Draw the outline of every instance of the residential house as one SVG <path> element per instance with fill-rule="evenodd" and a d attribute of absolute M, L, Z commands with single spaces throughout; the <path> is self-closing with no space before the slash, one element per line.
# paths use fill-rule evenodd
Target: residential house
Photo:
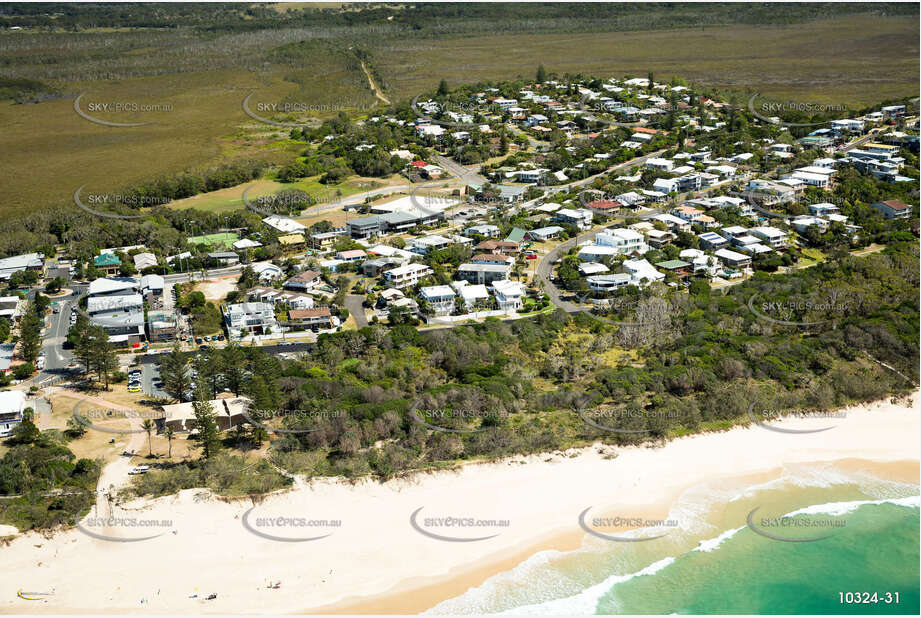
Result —
<path fill-rule="evenodd" d="M 306 291 L 311 290 L 322 282 L 321 274 L 312 270 L 305 270 L 295 275 L 284 282 L 283 287 L 286 289 L 298 291 Z"/>
<path fill-rule="evenodd" d="M 483 236 L 487 238 L 495 238 L 499 236 L 500 232 L 500 228 L 497 226 L 489 224 L 482 224 L 470 227 L 464 230 L 464 234 L 470 235 L 474 234 Z"/>
<path fill-rule="evenodd" d="M 653 248 L 659 249 L 671 243 L 676 237 L 675 235 L 670 232 L 652 229 L 646 233 L 646 240 L 648 245 Z"/>
<path fill-rule="evenodd" d="M 559 226 L 550 226 L 528 231 L 528 237 L 534 241 L 543 242 L 557 237 L 561 233 L 565 232 L 565 229 Z"/>
<path fill-rule="evenodd" d="M 366 255 L 365 251 L 358 249 L 352 249 L 354 250 L 339 251 L 336 255 L 336 259 L 341 260 L 344 262 L 348 262 L 359 261 L 365 259 Z"/>
<path fill-rule="evenodd" d="M 555 213 L 555 219 L 563 223 L 576 226 L 580 229 L 590 229 L 593 219 L 593 212 L 589 209 L 582 208 L 576 209 L 562 208 Z"/>
<path fill-rule="evenodd" d="M 247 291 L 246 296 L 247 300 L 257 302 L 270 303 L 277 306 L 280 305 L 285 306 L 291 309 L 309 309 L 314 307 L 315 302 L 313 297 L 304 293 L 285 290 L 280 290 L 273 288 L 260 286 L 256 286 Z"/>
<path fill-rule="evenodd" d="M 497 240 L 488 240 L 480 243 L 474 247 L 474 250 L 478 251 L 495 253 L 507 255 L 513 255 L 518 253 L 520 249 L 520 243 L 506 240 L 501 241 Z"/>
<path fill-rule="evenodd" d="M 871 204 L 871 206 L 882 214 L 884 218 L 888 220 L 893 219 L 911 218 L 912 206 L 908 205 L 900 200 L 888 200 Z"/>
<path fill-rule="evenodd" d="M 157 258 L 153 253 L 147 252 L 142 252 L 133 256 L 134 265 L 138 272 L 140 272 L 147 268 L 157 267 Z"/>
<path fill-rule="evenodd" d="M 641 255 L 646 253 L 649 249 L 642 234 L 630 229 L 619 228 L 611 230 L 604 230 L 595 235 L 594 242 L 597 245 L 614 247 L 619 255 Z"/>
<path fill-rule="evenodd" d="M 392 287 L 401 288 L 410 287 L 416 285 L 420 280 L 429 275 L 433 274 L 432 269 L 423 264 L 411 263 L 389 270 L 383 272 L 384 278 Z"/>
<path fill-rule="evenodd" d="M 787 246 L 788 238 L 788 234 L 778 228 L 769 226 L 761 226 L 750 229 L 750 233 L 762 240 L 773 249 L 781 249 Z"/>
<path fill-rule="evenodd" d="M 230 266 L 240 263 L 239 255 L 232 251 L 227 251 L 225 252 L 212 252 L 207 254 L 208 260 L 213 264 L 221 266 Z"/>
<path fill-rule="evenodd" d="M 306 247 L 307 243 L 305 236 L 301 233 L 292 233 L 278 236 L 278 241 L 283 252 L 288 253 L 294 253 L 303 251 Z"/>
<path fill-rule="evenodd" d="M 594 275 L 586 277 L 586 283 L 591 291 L 598 292 L 606 292 L 615 290 L 631 284 L 632 279 L 630 274 L 617 273 L 617 274 Z"/>
<path fill-rule="evenodd" d="M 331 314 L 329 307 L 317 307 L 308 309 L 291 309 L 288 313 L 288 322 L 300 327 L 315 331 L 334 328 L 339 325 L 339 319 Z"/>
<path fill-rule="evenodd" d="M 0 392 L 0 439 L 11 436 L 15 427 L 21 423 L 23 419 L 23 412 L 27 406 L 26 393 L 21 390 L 9 390 Z"/>
<path fill-rule="evenodd" d="M 654 181 L 653 186 L 654 190 L 664 193 L 669 194 L 678 192 L 678 183 L 677 179 L 671 178 L 659 178 Z"/>
<path fill-rule="evenodd" d="M 469 284 L 465 285 L 457 286 L 457 292 L 462 298 L 464 308 L 468 311 L 477 307 L 486 305 L 490 297 L 486 285 L 480 284 Z"/>
<path fill-rule="evenodd" d="M 435 286 L 428 286 L 420 288 L 420 298 L 426 302 L 430 310 L 432 315 L 439 316 L 450 315 L 454 310 L 456 293 L 450 286 L 444 285 L 437 285 Z"/>
<path fill-rule="evenodd" d="M 622 265 L 626 273 L 630 275 L 632 283 L 641 287 L 652 283 L 664 281 L 665 275 L 657 270 L 645 259 L 634 259 L 632 260 L 625 260 Z"/>
<path fill-rule="evenodd" d="M 750 256 L 727 249 L 719 249 L 714 252 L 714 254 L 724 265 L 735 268 L 745 268 L 751 266 L 752 260 Z"/>
<path fill-rule="evenodd" d="M 678 259 L 673 260 L 669 260 L 656 263 L 656 267 L 674 274 L 680 278 L 683 279 L 687 278 L 693 271 L 693 264 Z"/>
<path fill-rule="evenodd" d="M 512 267 L 506 264 L 466 263 L 459 266 L 457 272 L 457 277 L 472 284 L 489 284 L 496 280 L 507 279 Z"/>
<path fill-rule="evenodd" d="M 513 266 L 515 262 L 514 258 L 510 256 L 506 256 L 499 254 L 484 253 L 475 255 L 470 259 L 470 262 L 475 263 L 497 264 L 504 265 Z"/>
<path fill-rule="evenodd" d="M 523 299 L 525 295 L 525 287 L 520 283 L 505 279 L 493 281 L 491 284 L 498 308 L 504 311 L 516 311 L 523 306 Z"/>
<path fill-rule="evenodd" d="M 621 207 L 620 202 L 603 199 L 599 200 L 595 200 L 586 204 L 586 207 L 594 213 L 605 216 L 613 216 Z"/>
<path fill-rule="evenodd" d="M 718 249 L 726 247 L 729 245 L 729 241 L 722 236 L 713 232 L 706 232 L 699 235 L 698 236 L 701 247 L 705 249 Z"/>
<path fill-rule="evenodd" d="M 656 215 L 651 218 L 652 221 L 657 221 L 665 224 L 668 229 L 673 232 L 689 232 L 691 229 L 691 223 L 685 220 L 668 213 L 663 213 L 665 214 Z"/>
<path fill-rule="evenodd" d="M 274 312 L 274 308 L 272 304 L 261 302 L 245 302 L 226 305 L 222 305 L 225 324 L 232 337 L 239 337 L 244 333 L 261 335 L 276 331 L 278 327 Z"/>
<path fill-rule="evenodd" d="M 284 273 L 282 269 L 278 266 L 269 262 L 259 262 L 251 265 L 252 270 L 258 277 L 260 281 L 265 282 L 273 281 L 281 277 Z"/>

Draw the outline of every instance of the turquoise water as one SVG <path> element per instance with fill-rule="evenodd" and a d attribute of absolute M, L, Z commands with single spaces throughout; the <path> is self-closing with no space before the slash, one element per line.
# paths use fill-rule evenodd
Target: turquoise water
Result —
<path fill-rule="evenodd" d="M 596 614 L 626 613 L 631 614 L 656 613 L 830 614 L 853 613 L 919 614 L 919 511 L 918 507 L 884 503 L 862 505 L 833 519 L 848 522 L 825 540 L 805 543 L 780 542 L 760 536 L 746 527 L 739 531 L 712 552 L 691 551 L 653 575 L 636 577 L 611 587 L 600 599 Z M 849 604 L 841 602 L 840 592 L 879 592 L 879 602 L 872 604 Z M 895 595 L 884 597 L 886 592 L 899 593 L 897 605 Z"/>
<path fill-rule="evenodd" d="M 586 536 L 581 548 L 571 552 L 541 551 L 516 567 L 430 609 L 428 614 L 501 613 L 520 615 L 661 614 L 919 614 L 919 520 L 921 516 L 918 485 L 892 482 L 817 464 L 789 468 L 781 479 L 758 485 L 725 486 L 723 482 L 700 486 L 685 492 L 668 514 L 682 525 L 662 539 L 640 543 L 617 543 Z M 839 593 L 877 592 L 879 602 L 874 604 L 842 604 Z M 758 508 L 751 521 L 756 530 L 789 539 L 829 538 L 812 542 L 788 542 L 767 538 L 746 526 L 748 514 Z M 784 517 L 814 526 L 780 526 L 775 518 Z M 654 536 L 648 531 L 636 531 L 636 536 Z M 892 593 L 890 604 L 884 602 L 886 592 Z"/>

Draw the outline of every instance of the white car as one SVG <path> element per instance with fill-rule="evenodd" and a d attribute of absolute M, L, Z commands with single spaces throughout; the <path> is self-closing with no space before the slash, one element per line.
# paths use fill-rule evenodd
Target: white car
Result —
<path fill-rule="evenodd" d="M 149 471 L 150 467 L 146 465 L 142 465 L 132 468 L 128 473 L 131 475 L 143 474 Z"/>

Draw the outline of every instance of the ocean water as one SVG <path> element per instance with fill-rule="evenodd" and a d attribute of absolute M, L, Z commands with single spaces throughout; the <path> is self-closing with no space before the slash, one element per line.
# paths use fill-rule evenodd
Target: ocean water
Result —
<path fill-rule="evenodd" d="M 639 543 L 612 542 L 586 535 L 581 548 L 571 552 L 545 551 L 536 554 L 510 571 L 498 574 L 460 596 L 438 604 L 426 613 L 490 613 L 519 615 L 684 614 L 919 614 L 919 524 L 921 509 L 918 485 L 882 480 L 864 473 L 844 473 L 825 465 L 806 465 L 787 468 L 780 479 L 763 484 L 729 486 L 717 483 L 695 487 L 683 494 L 668 514 L 680 524 L 661 539 Z M 638 538 L 661 533 L 664 529 L 632 531 Z M 876 603 L 857 603 L 870 595 L 856 593 L 876 593 Z"/>

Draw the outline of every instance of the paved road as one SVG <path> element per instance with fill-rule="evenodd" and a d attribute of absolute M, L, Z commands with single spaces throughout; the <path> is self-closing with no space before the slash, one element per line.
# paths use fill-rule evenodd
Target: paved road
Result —
<path fill-rule="evenodd" d="M 58 313 L 52 312 L 48 318 L 48 325 L 42 344 L 45 360 L 45 368 L 34 377 L 34 383 L 40 386 L 45 385 L 62 376 L 71 375 L 75 372 L 66 367 L 74 361 L 72 352 L 63 348 L 70 325 L 69 321 L 71 309 L 85 290 L 85 286 L 77 285 L 69 286 L 74 290 L 70 295 L 56 299 L 57 305 L 51 306 L 58 309 Z"/>
<path fill-rule="evenodd" d="M 591 239 L 604 228 L 597 228 L 579 235 L 562 243 L 550 251 L 539 260 L 536 271 L 536 276 L 543 284 L 543 289 L 555 306 L 569 312 L 580 311 L 584 309 L 576 304 L 562 299 L 563 292 L 550 280 L 555 261 L 575 246 Z M 635 216 L 642 221 L 662 213 L 658 210 L 650 210 Z M 610 224 L 605 227 L 612 227 Z"/>
<path fill-rule="evenodd" d="M 437 155 L 434 158 L 439 165 L 453 174 L 465 184 L 469 185 L 471 184 L 481 186 L 486 183 L 486 178 L 478 174 L 479 170 L 479 166 L 467 167 L 448 157 Z"/>
<path fill-rule="evenodd" d="M 368 326 L 368 322 L 363 305 L 365 297 L 360 295 L 348 294 L 345 298 L 345 305 L 348 310 L 350 315 L 354 317 L 357 325 L 359 329 Z"/>

